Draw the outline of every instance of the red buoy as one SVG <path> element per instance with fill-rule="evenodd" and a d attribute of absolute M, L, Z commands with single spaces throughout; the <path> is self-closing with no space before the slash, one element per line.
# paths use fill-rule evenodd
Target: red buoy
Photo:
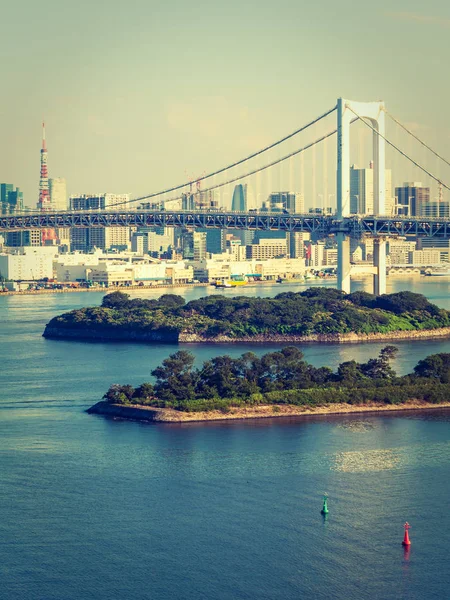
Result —
<path fill-rule="evenodd" d="M 407 521 L 404 525 L 404 536 L 403 540 L 402 545 L 408 547 L 411 545 L 411 540 L 410 542 L 409 535 L 408 530 L 409 530 L 411 526 L 410 526 Z"/>

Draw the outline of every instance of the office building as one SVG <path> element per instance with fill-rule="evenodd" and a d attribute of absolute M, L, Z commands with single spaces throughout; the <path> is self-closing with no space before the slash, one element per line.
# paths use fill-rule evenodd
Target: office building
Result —
<path fill-rule="evenodd" d="M 0 213 L 5 215 L 9 214 L 13 214 L 16 212 L 20 212 L 23 208 L 23 192 L 21 192 L 19 188 L 14 188 L 14 184 L 0 183 Z"/>
<path fill-rule="evenodd" d="M 207 248 L 207 236 L 206 232 L 193 231 L 192 235 L 193 239 L 193 257 L 194 261 L 202 260 L 206 258 Z"/>
<path fill-rule="evenodd" d="M 423 187 L 421 182 L 405 182 L 403 186 L 394 188 L 397 201 L 397 214 L 403 216 L 422 216 L 426 205 L 429 205 L 430 201 L 430 188 L 426 187 Z"/>
<path fill-rule="evenodd" d="M 247 184 L 239 184 L 235 186 L 232 198 L 232 203 L 231 210 L 235 212 L 243 212 L 247 211 Z"/>
<path fill-rule="evenodd" d="M 285 211 L 291 213 L 295 213 L 300 214 L 304 212 L 304 198 L 302 194 L 298 193 L 294 193 L 287 191 L 275 192 L 270 194 L 268 198 L 268 210 L 271 212 L 281 212 Z"/>
<path fill-rule="evenodd" d="M 49 187 L 51 210 L 58 211 L 66 211 L 68 207 L 67 200 L 66 180 L 63 178 L 49 178 Z"/>
<path fill-rule="evenodd" d="M 404 239 L 394 238 L 389 238 L 387 246 L 387 252 L 390 264 L 402 265 L 409 264 L 409 254 L 416 249 L 416 241 L 408 241 Z"/>
<path fill-rule="evenodd" d="M 8 247 L 18 247 L 29 246 L 36 247 L 41 245 L 41 229 L 34 229 L 32 230 L 22 230 L 7 232 L 6 235 L 6 243 Z"/>
<path fill-rule="evenodd" d="M 0 276 L 6 279 L 14 281 L 36 281 L 46 278 L 53 279 L 53 262 L 54 256 L 50 248 L 35 248 L 25 247 L 18 249 L 16 253 L 0 254 Z"/>
<path fill-rule="evenodd" d="M 441 260 L 441 256 L 439 250 L 428 248 L 430 249 L 418 250 L 414 250 L 409 252 L 408 259 L 408 263 L 414 265 L 428 265 L 426 266 L 436 265 L 440 264 Z"/>
<path fill-rule="evenodd" d="M 450 216 L 450 203 L 447 201 L 430 201 L 422 206 L 422 216 L 433 218 L 444 218 L 448 219 Z"/>
<path fill-rule="evenodd" d="M 287 257 L 288 252 L 286 240 L 276 239 L 263 239 L 257 244 L 251 244 L 246 247 L 246 255 L 247 259 L 263 260 L 268 259 L 282 257 Z"/>
<path fill-rule="evenodd" d="M 350 170 L 350 210 L 351 214 L 374 214 L 374 175 L 373 162 L 371 162 L 368 168 L 362 169 L 353 164 Z M 395 199 L 392 193 L 392 173 L 388 168 L 385 172 L 385 207 L 384 214 L 389 215 L 394 214 Z"/>
<path fill-rule="evenodd" d="M 308 232 L 289 232 L 287 236 L 289 243 L 289 254 L 291 258 L 305 258 L 305 242 L 309 242 L 311 238 L 311 234 Z"/>
<path fill-rule="evenodd" d="M 95 248 L 107 250 L 113 247 L 122 249 L 129 248 L 130 244 L 130 227 L 92 227 L 90 228 L 71 228 L 71 249 L 76 251 L 87 252 Z M 128 209 L 129 197 L 128 193 L 119 195 L 107 193 L 106 194 L 86 195 L 78 195 L 70 196 L 69 203 L 71 210 L 102 210 L 121 206 L 120 207 L 124 209 Z"/>
<path fill-rule="evenodd" d="M 206 252 L 213 254 L 220 254 L 225 251 L 226 246 L 225 239 L 225 229 L 200 228 L 196 231 L 206 233 Z"/>

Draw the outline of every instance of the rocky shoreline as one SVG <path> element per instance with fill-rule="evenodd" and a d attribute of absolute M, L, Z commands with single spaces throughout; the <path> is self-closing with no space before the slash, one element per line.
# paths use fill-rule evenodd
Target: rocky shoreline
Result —
<path fill-rule="evenodd" d="M 171 409 L 159 408 L 136 405 L 130 406 L 114 404 L 102 401 L 87 409 L 87 413 L 105 416 L 118 419 L 148 422 L 171 423 L 178 423 L 235 420 L 290 417 L 340 415 L 367 413 L 395 412 L 404 411 L 446 409 L 450 408 L 450 402 L 435 404 L 412 400 L 407 403 L 396 405 L 371 403 L 366 405 L 332 404 L 317 407 L 286 405 L 266 405 L 243 407 L 232 407 L 226 412 L 216 411 L 184 412 Z"/>
<path fill-rule="evenodd" d="M 333 334 L 314 334 L 305 336 L 284 334 L 258 334 L 253 336 L 229 337 L 225 335 L 218 335 L 213 338 L 207 338 L 199 334 L 170 332 L 161 330 L 147 331 L 114 328 L 108 329 L 51 327 L 47 325 L 43 334 L 45 338 L 76 339 L 98 341 L 115 341 L 158 342 L 171 344 L 184 343 L 228 344 L 251 343 L 278 343 L 282 344 L 303 343 L 350 343 L 373 342 L 391 342 L 405 340 L 418 340 L 450 337 L 450 327 L 445 327 L 434 329 L 407 331 L 395 331 L 384 333 L 373 333 L 369 334 L 355 333 Z"/>

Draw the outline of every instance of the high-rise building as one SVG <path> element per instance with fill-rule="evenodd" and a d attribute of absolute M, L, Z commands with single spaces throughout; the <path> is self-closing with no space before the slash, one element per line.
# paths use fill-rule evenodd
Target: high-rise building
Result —
<path fill-rule="evenodd" d="M 422 216 L 426 207 L 430 202 L 430 187 L 423 187 L 421 182 L 405 182 L 403 186 L 395 188 L 395 193 L 397 200 L 397 214 L 404 216 Z"/>
<path fill-rule="evenodd" d="M 200 228 L 196 230 L 199 232 L 204 232 L 206 235 L 206 252 L 213 254 L 220 254 L 225 251 L 226 246 L 225 239 L 225 229 L 216 229 L 210 228 L 206 229 Z"/>
<path fill-rule="evenodd" d="M 232 199 L 232 205 L 231 210 L 237 212 L 245 212 L 255 208 L 254 196 L 248 184 L 239 184 L 235 186 Z M 249 245 L 253 242 L 254 232 L 250 230 L 233 230 L 233 234 L 240 239 L 243 246 Z"/>
<path fill-rule="evenodd" d="M 289 250 L 290 258 L 305 258 L 305 242 L 309 242 L 311 238 L 311 234 L 308 232 L 291 232 L 288 234 L 289 246 Z"/>
<path fill-rule="evenodd" d="M 422 205 L 422 216 L 434 218 L 450 218 L 450 203 L 447 201 L 431 201 Z"/>
<path fill-rule="evenodd" d="M 207 248 L 207 236 L 206 232 L 193 231 L 193 257 L 195 261 L 203 260 L 206 258 Z"/>
<path fill-rule="evenodd" d="M 67 204 L 67 199 L 66 180 L 63 178 L 49 178 L 49 189 L 50 195 L 51 209 L 55 211 L 66 211 L 68 207 Z"/>
<path fill-rule="evenodd" d="M 361 169 L 353 164 L 350 170 L 350 212 L 353 214 L 374 214 L 374 173 L 373 164 L 371 161 L 369 168 Z M 385 208 L 384 213 L 390 215 L 394 213 L 394 208 L 395 200 L 392 193 L 392 175 L 391 170 L 385 170 Z"/>
<path fill-rule="evenodd" d="M 31 230 L 20 230 L 8 232 L 6 235 L 7 246 L 12 247 L 35 246 L 41 246 L 41 229 L 33 229 Z"/>
<path fill-rule="evenodd" d="M 247 184 L 239 184 L 235 186 L 232 198 L 232 203 L 231 210 L 235 212 L 245 212 L 247 209 Z"/>
<path fill-rule="evenodd" d="M 0 214 L 12 214 L 16 212 L 20 212 L 23 208 L 23 192 L 21 192 L 19 188 L 14 188 L 14 184 L 0 183 Z"/>
<path fill-rule="evenodd" d="M 94 247 L 107 250 L 112 247 L 121 248 L 125 248 L 129 247 L 130 241 L 130 227 L 91 227 L 89 228 L 71 228 L 71 249 L 86 252 L 91 251 Z M 102 210 L 119 206 L 125 209 L 128 207 L 129 199 L 129 194 L 123 194 L 119 195 L 115 194 L 106 193 L 104 194 L 70 196 L 69 200 L 70 210 Z"/>
<path fill-rule="evenodd" d="M 268 200 L 268 209 L 272 212 L 286 211 L 290 213 L 295 213 L 300 214 L 304 212 L 304 199 L 303 194 L 286 191 L 279 192 L 270 193 Z"/>

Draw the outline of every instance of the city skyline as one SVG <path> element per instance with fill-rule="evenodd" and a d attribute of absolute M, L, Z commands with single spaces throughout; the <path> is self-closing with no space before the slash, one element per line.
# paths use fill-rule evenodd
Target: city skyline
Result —
<path fill-rule="evenodd" d="M 441 72 L 441 63 L 449 53 L 445 38 L 450 16 L 448 6 L 436 1 L 428 14 L 415 2 L 398 4 L 394 13 L 387 2 L 353 13 L 349 3 L 338 10 L 329 0 L 318 6 L 302 7 L 283 1 L 275 16 L 266 2 L 256 12 L 233 4 L 204 11 L 200 5 L 188 8 L 177 2 L 177 22 L 171 22 L 172 6 L 160 7 L 154 19 L 155 3 L 135 2 L 130 8 L 111 2 L 109 28 L 99 27 L 104 15 L 100 7 L 89 5 L 89 18 L 86 22 L 83 2 L 76 12 L 47 0 L 43 6 L 30 6 L 28 23 L 22 23 L 24 42 L 19 50 L 13 36 L 16 21 L 22 21 L 18 4 L 5 9 L 5 33 L 0 43 L 8 60 L 3 85 L 16 93 L 2 96 L 1 107 L 4 143 L 0 152 L 5 171 L 1 180 L 14 182 L 24 191 L 26 205 L 34 205 L 40 167 L 36 153 L 41 120 L 45 116 L 48 127 L 50 177 L 66 177 L 70 193 L 108 191 L 136 196 L 185 180 L 185 172 L 201 173 L 246 154 L 294 129 L 334 103 L 338 95 L 358 99 L 383 98 L 391 111 L 444 155 L 449 155 L 450 135 L 446 117 L 445 82 L 439 94 L 429 94 Z M 261 41 L 275 31 L 283 31 L 284 44 L 268 47 Z M 403 83 L 419 74 L 420 83 L 411 94 Z M 71 24 L 64 28 L 54 26 L 63 15 Z M 237 49 L 227 42 L 233 34 L 241 40 Z M 46 74 L 44 87 L 40 67 L 44 55 Z M 78 44 L 78 30 L 85 32 L 83 47 Z M 41 34 L 42 28 L 52 31 L 51 41 Z M 330 193 L 318 186 L 314 197 Z M 303 80 L 315 82 L 304 93 Z M 395 183 L 414 178 L 400 174 Z M 200 9 L 194 20 L 192 9 Z"/>

